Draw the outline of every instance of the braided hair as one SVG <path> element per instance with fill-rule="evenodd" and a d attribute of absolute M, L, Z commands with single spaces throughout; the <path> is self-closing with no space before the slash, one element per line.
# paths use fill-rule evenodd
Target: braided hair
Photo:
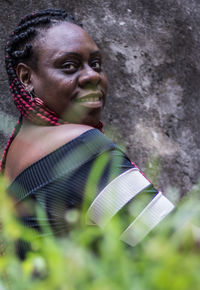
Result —
<path fill-rule="evenodd" d="M 9 88 L 15 104 L 20 112 L 20 117 L 14 129 L 3 153 L 0 165 L 0 171 L 2 172 L 5 166 L 6 156 L 9 148 L 13 140 L 21 128 L 22 121 L 22 117 L 24 117 L 32 122 L 47 125 L 59 125 L 65 123 L 54 112 L 47 108 L 43 102 L 38 98 L 33 98 L 32 94 L 25 89 L 19 79 L 16 73 L 16 67 L 21 62 L 27 63 L 33 66 L 37 66 L 37 57 L 33 49 L 33 42 L 36 38 L 40 30 L 49 28 L 57 23 L 64 21 L 73 23 L 82 27 L 82 25 L 76 22 L 75 19 L 64 10 L 58 9 L 45 9 L 25 16 L 19 23 L 15 30 L 11 34 L 5 48 L 5 66 L 7 71 L 9 83 Z"/>

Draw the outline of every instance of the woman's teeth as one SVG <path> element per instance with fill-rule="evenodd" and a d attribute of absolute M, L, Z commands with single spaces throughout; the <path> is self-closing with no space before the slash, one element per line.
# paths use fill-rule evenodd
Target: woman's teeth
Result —
<path fill-rule="evenodd" d="M 87 97 L 89 98 L 83 98 L 76 101 L 80 102 L 97 102 L 101 100 L 101 97 Z"/>

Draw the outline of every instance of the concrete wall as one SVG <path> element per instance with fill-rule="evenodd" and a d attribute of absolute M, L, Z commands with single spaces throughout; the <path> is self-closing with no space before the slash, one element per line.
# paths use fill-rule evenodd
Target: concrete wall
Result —
<path fill-rule="evenodd" d="M 107 105 L 104 112 L 104 120 L 108 134 L 125 146 L 129 156 L 143 170 L 148 166 L 148 174 L 153 175 L 152 167 L 155 162 L 160 161 L 161 166 L 158 172 L 159 177 L 156 182 L 160 188 L 166 191 L 169 185 L 179 188 L 182 194 L 188 190 L 198 181 L 200 174 L 200 135 L 198 131 L 200 122 L 200 100 L 199 96 L 200 88 L 200 4 L 198 0 L 131 0 L 118 1 L 80 0 L 76 1 L 64 0 L 48 1 L 44 0 L 22 1 L 0 0 L 1 22 L 0 36 L 1 40 L 0 61 L 0 85 L 1 89 L 0 100 L 0 129 L 1 151 L 6 143 L 7 138 L 18 115 L 8 91 L 7 78 L 4 68 L 4 54 L 3 49 L 8 32 L 12 30 L 21 17 L 32 11 L 49 7 L 62 8 L 66 9 L 84 24 L 85 28 L 93 37 L 102 50 L 104 58 L 104 64 L 110 83 Z"/>

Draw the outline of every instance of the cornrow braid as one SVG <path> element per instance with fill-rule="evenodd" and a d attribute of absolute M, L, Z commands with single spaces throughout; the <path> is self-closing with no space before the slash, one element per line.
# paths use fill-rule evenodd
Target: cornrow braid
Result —
<path fill-rule="evenodd" d="M 9 88 L 15 104 L 20 112 L 20 117 L 5 148 L 0 164 L 0 171 L 3 172 L 5 166 L 6 156 L 9 148 L 11 144 L 21 127 L 23 117 L 37 124 L 50 125 L 56 126 L 65 123 L 54 112 L 50 110 L 37 98 L 33 98 L 31 94 L 23 86 L 16 73 L 16 68 L 18 63 L 23 62 L 34 63 L 34 53 L 32 45 L 34 40 L 38 34 L 39 30 L 51 27 L 57 23 L 64 21 L 73 23 L 82 27 L 81 23 L 76 23 L 75 19 L 64 10 L 58 9 L 47 9 L 38 11 L 25 16 L 19 23 L 15 30 L 11 33 L 5 48 L 5 66 L 7 71 L 9 83 Z"/>

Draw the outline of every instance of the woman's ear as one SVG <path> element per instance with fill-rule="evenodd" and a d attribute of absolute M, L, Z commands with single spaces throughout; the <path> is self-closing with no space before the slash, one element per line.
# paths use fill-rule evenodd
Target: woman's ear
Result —
<path fill-rule="evenodd" d="M 17 66 L 16 71 L 16 73 L 19 79 L 23 85 L 26 90 L 30 92 L 33 90 L 33 85 L 31 81 L 31 79 L 32 69 L 27 65 L 23 63 L 19 63 Z"/>

